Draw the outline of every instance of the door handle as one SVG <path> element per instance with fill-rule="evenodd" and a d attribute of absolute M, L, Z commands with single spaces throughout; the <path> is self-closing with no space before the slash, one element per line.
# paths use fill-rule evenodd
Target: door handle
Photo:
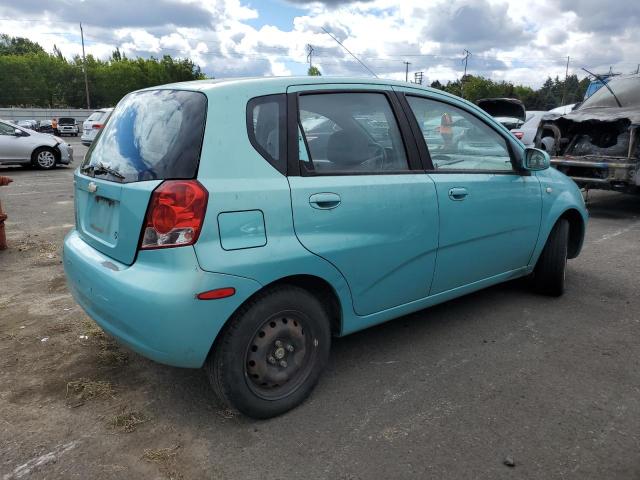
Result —
<path fill-rule="evenodd" d="M 336 208 L 341 203 L 341 199 L 339 195 L 334 193 L 318 193 L 312 194 L 309 198 L 309 203 L 313 208 L 326 210 Z"/>
<path fill-rule="evenodd" d="M 449 190 L 448 195 L 451 200 L 459 201 L 463 200 L 467 197 L 468 193 L 467 189 L 463 187 L 454 187 Z"/>

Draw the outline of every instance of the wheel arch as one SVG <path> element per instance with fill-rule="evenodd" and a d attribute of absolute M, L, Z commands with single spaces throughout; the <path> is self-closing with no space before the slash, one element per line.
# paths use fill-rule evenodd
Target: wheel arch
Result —
<path fill-rule="evenodd" d="M 252 301 L 255 297 L 276 286 L 281 285 L 292 285 L 297 286 L 306 290 L 320 300 L 323 306 L 327 309 L 327 313 L 330 319 L 330 327 L 332 336 L 341 336 L 343 329 L 343 307 L 340 298 L 335 289 L 326 279 L 315 275 L 305 274 L 294 274 L 282 277 L 264 285 L 243 301 L 224 322 L 213 341 L 207 356 L 211 355 L 217 344 L 223 336 L 231 320 L 242 307 Z"/>
<path fill-rule="evenodd" d="M 569 231 L 568 258 L 572 259 L 577 257 L 582 247 L 585 231 L 585 223 L 581 215 L 577 209 L 569 208 L 562 213 L 558 218 L 555 223 L 561 219 L 566 219 L 569 224 Z"/>
<path fill-rule="evenodd" d="M 44 149 L 50 150 L 54 153 L 56 164 L 60 162 L 61 158 L 61 152 L 58 147 L 58 144 L 53 145 L 41 144 L 34 148 L 31 154 L 31 162 L 34 163 L 36 162 L 36 156 L 38 152 Z"/>

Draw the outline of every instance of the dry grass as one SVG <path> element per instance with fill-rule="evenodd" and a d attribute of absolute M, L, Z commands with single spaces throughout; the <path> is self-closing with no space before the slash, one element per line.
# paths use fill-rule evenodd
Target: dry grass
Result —
<path fill-rule="evenodd" d="M 67 398 L 72 394 L 79 403 L 78 405 L 95 398 L 108 397 L 115 398 L 115 391 L 111 383 L 106 381 L 93 381 L 83 378 L 78 380 L 72 381 L 67 383 Z"/>
<path fill-rule="evenodd" d="M 86 319 L 82 322 L 83 331 L 86 335 L 92 338 L 99 339 L 103 339 L 107 342 L 109 340 L 107 336 L 103 330 L 94 322 L 90 320 Z"/>
<path fill-rule="evenodd" d="M 175 446 L 166 448 L 156 449 L 145 449 L 142 458 L 147 461 L 155 463 L 165 463 L 173 459 L 177 455 L 180 445 L 175 445 Z"/>
<path fill-rule="evenodd" d="M 109 344 L 107 345 L 101 345 L 97 355 L 100 363 L 107 366 L 122 366 L 128 363 L 129 358 L 127 354 L 119 349 L 116 344 Z"/>
<path fill-rule="evenodd" d="M 148 421 L 148 419 L 141 411 L 131 411 L 127 412 L 125 407 L 122 412 L 122 413 L 115 416 L 111 419 L 109 423 L 112 428 L 118 429 L 126 433 L 130 433 L 135 431 L 138 425 L 142 424 Z"/>
<path fill-rule="evenodd" d="M 50 335 L 58 333 L 66 333 L 71 332 L 73 328 L 72 325 L 64 323 L 60 323 L 52 326 L 48 329 L 48 334 Z"/>

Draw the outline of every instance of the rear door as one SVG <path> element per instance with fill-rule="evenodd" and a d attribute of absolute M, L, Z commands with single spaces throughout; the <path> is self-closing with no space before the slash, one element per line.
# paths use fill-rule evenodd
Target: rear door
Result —
<path fill-rule="evenodd" d="M 441 99 L 406 94 L 406 108 L 414 114 L 414 128 L 419 129 L 428 149 L 429 176 L 435 183 L 440 211 L 438 259 L 431 294 L 435 294 L 510 272 L 514 272 L 528 265 L 536 243 L 540 226 L 542 201 L 539 181 L 535 175 L 517 172 L 514 168 L 513 148 L 520 148 L 510 136 L 486 122 L 477 114 Z"/>
<path fill-rule="evenodd" d="M 434 270 L 437 241 L 438 210 L 434 182 L 421 171 L 415 143 L 392 88 L 364 85 L 291 86 L 288 91 L 289 153 L 289 175 L 295 231 L 301 243 L 310 251 L 330 262 L 342 272 L 351 290 L 355 312 L 359 315 L 367 315 L 428 296 Z"/>
<path fill-rule="evenodd" d="M 121 100 L 99 138 L 90 147 L 82 165 L 75 175 L 75 193 L 76 227 L 83 240 L 99 251 L 125 264 L 131 264 L 135 258 L 150 197 L 154 189 L 165 179 L 190 179 L 196 177 L 204 131 L 207 103 L 206 96 L 200 92 L 160 89 L 132 93 Z"/>

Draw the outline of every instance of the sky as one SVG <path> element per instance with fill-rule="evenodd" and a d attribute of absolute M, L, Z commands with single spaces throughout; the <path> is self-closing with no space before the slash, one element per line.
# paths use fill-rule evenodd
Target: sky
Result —
<path fill-rule="evenodd" d="M 165 54 L 194 60 L 208 77 L 305 75 L 309 64 L 309 45 L 314 49 L 310 60 L 325 76 L 371 76 L 369 72 L 322 30 L 328 30 L 375 73 L 382 78 L 404 79 L 407 61 L 410 81 L 421 70 L 426 83 L 459 79 L 464 70 L 464 50 L 470 51 L 467 72 L 538 88 L 548 76 L 564 76 L 569 55 L 569 72 L 584 76 L 583 67 L 596 72 L 618 71 L 625 73 L 635 71 L 640 63 L 640 1 L 636 0 L 332 0 L 317 1 L 299 0 L 46 0 L 21 0 L 0 3 L 0 33 L 28 37 L 52 52 L 54 43 L 67 58 L 81 53 L 79 22 L 83 24 L 86 52 L 102 59 L 108 58 L 116 47 L 128 56 L 157 57 Z"/>

